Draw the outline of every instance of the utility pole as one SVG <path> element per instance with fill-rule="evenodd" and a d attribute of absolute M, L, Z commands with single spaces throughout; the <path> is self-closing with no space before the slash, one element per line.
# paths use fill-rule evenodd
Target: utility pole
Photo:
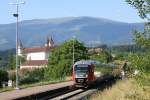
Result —
<path fill-rule="evenodd" d="M 75 36 L 73 36 L 73 37 L 73 64 L 74 66 L 75 56 L 75 52 L 74 54 L 75 50 L 74 44 Z"/>
<path fill-rule="evenodd" d="M 14 17 L 16 17 L 16 85 L 15 89 L 19 89 L 19 77 L 18 72 L 19 68 L 18 59 L 18 32 L 19 34 L 18 29 L 18 20 L 19 14 L 18 13 L 19 9 L 19 5 L 24 4 L 25 4 L 25 1 L 21 2 L 19 2 L 19 0 L 16 1 L 18 2 L 14 3 L 9 3 L 9 4 L 17 6 L 16 7 L 16 13 L 13 14 Z"/>

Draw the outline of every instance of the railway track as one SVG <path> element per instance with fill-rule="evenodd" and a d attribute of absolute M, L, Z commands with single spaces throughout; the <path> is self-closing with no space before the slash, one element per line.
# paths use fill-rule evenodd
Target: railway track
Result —
<path fill-rule="evenodd" d="M 108 77 L 107 79 L 103 80 L 100 81 L 93 85 L 92 87 L 85 89 L 76 88 L 76 89 L 71 91 L 67 93 L 62 94 L 52 98 L 49 98 L 49 100 L 80 100 L 84 99 L 84 100 L 89 98 L 91 94 L 96 93 L 94 92 L 105 90 L 103 89 L 108 88 L 112 86 L 116 81 L 113 77 Z"/>
<path fill-rule="evenodd" d="M 73 97 L 81 93 L 85 92 L 86 91 L 82 89 L 79 89 L 75 90 L 71 92 L 61 95 L 51 99 L 52 100 L 65 100 Z"/>
<path fill-rule="evenodd" d="M 89 88 L 86 89 L 82 88 L 83 89 L 79 88 L 75 88 L 74 86 L 70 86 L 59 88 L 54 90 L 48 91 L 42 92 L 44 93 L 35 94 L 28 96 L 16 99 L 14 100 L 67 100 L 65 99 L 70 100 L 81 100 L 86 98 L 86 99 L 93 93 L 98 92 L 96 91 L 101 91 L 106 88 L 110 87 L 115 83 L 115 79 L 111 76 L 110 76 L 106 78 L 98 81 L 93 85 Z"/>
<path fill-rule="evenodd" d="M 27 96 L 21 97 L 14 99 L 12 100 L 47 100 L 51 98 L 53 98 L 60 95 L 71 92 L 72 91 L 76 90 L 76 88 L 75 88 L 71 85 L 72 86 L 67 86 L 59 88 L 52 90 L 39 93 L 33 94 Z"/>

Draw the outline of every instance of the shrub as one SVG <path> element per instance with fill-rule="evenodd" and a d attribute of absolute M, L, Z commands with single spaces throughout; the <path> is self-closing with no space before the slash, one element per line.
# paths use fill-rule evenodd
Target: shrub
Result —
<path fill-rule="evenodd" d="M 150 73 L 149 75 L 150 71 L 150 53 L 144 53 L 142 54 L 133 54 L 129 55 L 128 59 L 131 63 L 131 66 L 133 66 L 127 69 L 127 70 L 129 74 L 130 76 L 130 74 L 133 75 L 134 70 L 139 70 L 139 74 L 135 77 L 138 83 L 140 83 L 142 85 L 149 85 L 150 87 L 150 82 L 149 84 L 150 78 Z"/>
<path fill-rule="evenodd" d="M 10 71 L 9 70 L 8 75 L 9 80 L 15 81 L 16 79 L 16 75 L 15 71 Z"/>
<path fill-rule="evenodd" d="M 2 82 L 7 81 L 8 81 L 8 72 L 3 70 L 0 70 L 0 88 L 2 84 Z"/>
<path fill-rule="evenodd" d="M 68 74 L 70 74 L 70 69 L 68 68 L 72 68 L 68 66 L 66 61 L 66 63 L 64 62 L 60 62 L 62 63 L 58 63 L 56 66 L 52 66 L 45 69 L 44 75 L 44 79 L 47 80 L 51 80 L 64 79 L 68 71 Z"/>
<path fill-rule="evenodd" d="M 30 70 L 25 70 L 23 71 L 21 76 L 20 77 L 20 83 L 22 84 L 26 84 L 38 82 L 42 81 L 44 78 L 44 69 L 43 68 L 41 69 L 36 69 L 29 71 Z"/>

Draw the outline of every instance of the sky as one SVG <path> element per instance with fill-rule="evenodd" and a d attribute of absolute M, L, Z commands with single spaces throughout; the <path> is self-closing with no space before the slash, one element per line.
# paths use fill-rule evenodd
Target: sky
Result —
<path fill-rule="evenodd" d="M 38 19 L 58 18 L 66 17 L 70 17 L 89 16 L 93 17 L 104 18 L 109 19 L 117 21 L 132 23 L 141 22 L 145 21 L 141 19 L 138 15 L 137 10 L 132 7 L 125 2 L 125 0 L 24 0 L 26 2 L 24 5 L 20 5 L 19 8 L 19 21 L 25 20 Z M 0 0 L 0 24 L 6 24 L 15 22 L 17 20 L 11 15 L 16 12 L 16 8 L 15 5 L 11 5 L 8 3 L 14 3 L 18 0 Z M 19 2 L 22 1 L 24 1 L 23 0 L 19 0 Z"/>

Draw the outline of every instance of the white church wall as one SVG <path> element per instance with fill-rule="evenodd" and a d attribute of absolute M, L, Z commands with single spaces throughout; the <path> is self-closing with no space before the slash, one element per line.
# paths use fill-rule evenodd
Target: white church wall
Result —
<path fill-rule="evenodd" d="M 18 49 L 18 56 L 22 56 L 22 53 L 20 49 Z"/>
<path fill-rule="evenodd" d="M 40 66 L 36 65 L 24 66 L 22 66 L 21 64 L 20 69 L 32 68 L 30 69 L 35 68 L 43 68 L 48 66 L 46 65 L 38 65 Z"/>
<path fill-rule="evenodd" d="M 36 52 L 34 53 L 28 53 L 27 56 L 27 60 L 46 60 L 46 53 L 44 52 Z"/>

